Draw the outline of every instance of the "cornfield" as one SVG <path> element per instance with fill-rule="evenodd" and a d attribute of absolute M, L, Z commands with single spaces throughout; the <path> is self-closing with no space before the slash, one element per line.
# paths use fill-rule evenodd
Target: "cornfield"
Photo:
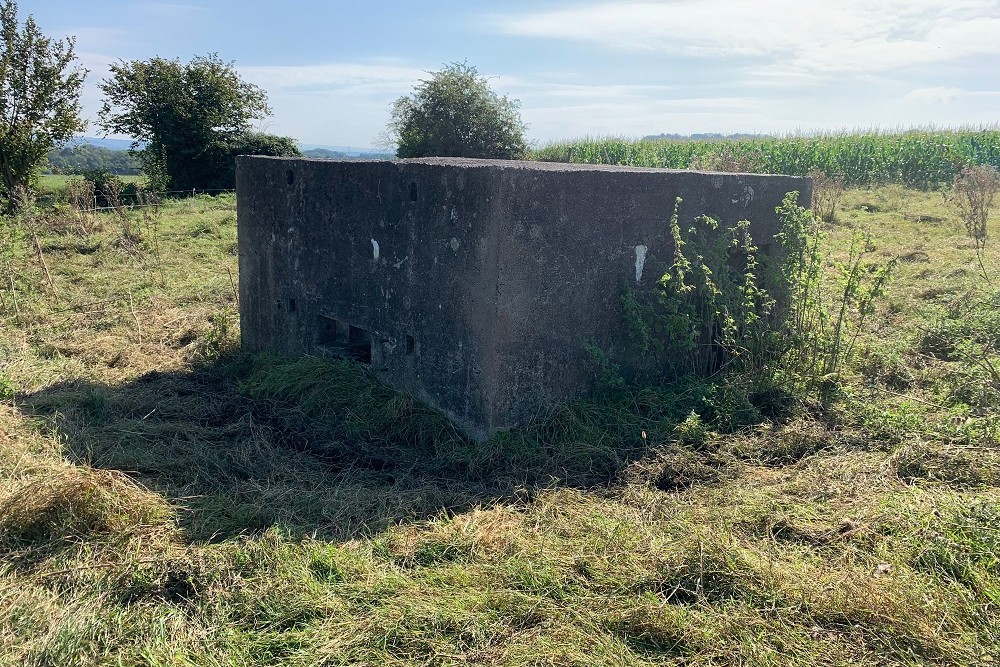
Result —
<path fill-rule="evenodd" d="M 735 140 L 665 140 L 587 139 L 551 144 L 535 151 L 533 157 L 537 160 L 684 169 L 698 169 L 803 175 L 815 170 L 840 178 L 850 187 L 897 183 L 924 190 L 949 184 L 964 167 L 987 163 L 1000 169 L 1000 129 L 949 130 L 920 130 L 895 133 L 873 131 L 848 134 L 765 136 Z"/>

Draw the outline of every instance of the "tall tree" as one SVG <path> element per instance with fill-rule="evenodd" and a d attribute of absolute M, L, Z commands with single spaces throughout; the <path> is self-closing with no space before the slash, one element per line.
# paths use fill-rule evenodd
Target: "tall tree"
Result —
<path fill-rule="evenodd" d="M 0 126 L 0 202 L 8 212 L 13 212 L 34 187 L 38 167 L 52 147 L 62 145 L 87 125 L 80 117 L 80 96 L 86 70 L 79 66 L 73 66 L 75 41 L 71 36 L 60 41 L 44 36 L 31 16 L 20 27 L 17 16 L 17 4 L 11 0 L 0 4 Z"/>
<path fill-rule="evenodd" d="M 270 112 L 264 90 L 240 79 L 232 64 L 221 61 L 216 53 L 193 58 L 188 64 L 157 57 L 147 61 L 122 61 L 111 66 L 111 77 L 99 85 L 106 96 L 99 113 L 99 123 L 106 132 L 130 135 L 135 139 L 132 150 L 138 154 L 144 170 L 156 188 L 181 190 L 231 187 L 232 157 L 251 129 L 251 121 L 265 118 Z M 293 143 L 280 144 L 285 148 Z"/>
<path fill-rule="evenodd" d="M 392 107 L 388 130 L 390 137 L 397 145 L 397 155 L 401 158 L 439 156 L 519 159 L 526 153 L 527 145 L 524 136 L 525 127 L 519 115 L 519 102 L 493 93 L 486 78 L 479 75 L 477 69 L 464 63 L 452 63 L 415 87 L 412 95 L 399 98 Z"/>

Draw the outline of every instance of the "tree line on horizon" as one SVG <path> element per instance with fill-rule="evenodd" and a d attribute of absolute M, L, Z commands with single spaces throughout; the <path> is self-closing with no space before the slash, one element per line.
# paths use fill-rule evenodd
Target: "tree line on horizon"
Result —
<path fill-rule="evenodd" d="M 98 85 L 104 95 L 97 122 L 102 131 L 134 137 L 130 152 L 154 190 L 227 189 L 234 187 L 236 154 L 301 155 L 294 139 L 254 131 L 252 122 L 262 120 L 270 114 L 265 91 L 240 79 L 231 63 L 224 62 L 215 54 L 195 57 L 188 63 L 156 57 L 148 60 L 121 61 L 111 66 L 110 76 Z M 0 2 L 0 137 L 0 201 L 7 212 L 15 212 L 31 202 L 39 170 L 55 149 L 60 149 L 87 126 L 81 115 L 80 95 L 87 72 L 76 60 L 74 37 L 57 40 L 45 36 L 30 15 L 20 24 L 16 1 Z M 93 146 L 57 152 L 55 161 L 64 160 L 71 170 L 88 170 L 97 159 L 110 160 L 111 156 Z"/>
<path fill-rule="evenodd" d="M 142 166 L 129 150 L 120 150 L 84 143 L 79 145 L 69 145 L 50 149 L 47 154 L 44 172 L 56 174 L 82 174 L 87 172 L 102 171 L 118 176 L 139 174 Z"/>
<path fill-rule="evenodd" d="M 225 62 L 215 53 L 192 58 L 189 62 L 159 57 L 114 63 L 99 87 L 104 95 L 96 123 L 104 133 L 131 136 L 130 165 L 108 151 L 93 147 L 63 148 L 72 138 L 87 127 L 81 116 L 80 96 L 87 71 L 76 61 L 74 37 L 57 40 L 45 36 L 30 15 L 20 24 L 16 0 L 2 0 L 0 4 L 0 195 L 4 211 L 13 212 L 31 201 L 39 170 L 47 163 L 62 171 L 87 171 L 102 161 L 100 168 L 126 174 L 138 163 L 150 186 L 157 191 L 231 189 L 235 183 L 235 155 L 303 156 L 294 138 L 254 131 L 254 123 L 272 115 L 264 89 L 241 79 L 231 62 Z M 386 135 L 399 157 L 439 156 L 524 158 L 528 150 L 517 101 L 496 95 L 475 68 L 463 62 L 450 64 L 416 86 L 412 95 L 400 97 L 392 106 Z"/>
<path fill-rule="evenodd" d="M 118 176 L 129 176 L 141 174 L 142 166 L 131 151 L 88 143 L 84 139 L 83 143 L 76 144 L 72 142 L 64 146 L 50 149 L 41 173 L 54 174 L 81 175 L 90 172 L 103 172 Z M 299 149 L 303 157 L 323 159 L 338 159 L 354 157 L 361 159 L 376 159 L 390 157 L 392 153 L 378 152 L 350 153 L 323 148 Z"/>
<path fill-rule="evenodd" d="M 103 132 L 133 137 L 128 160 L 112 151 L 91 146 L 68 148 L 63 147 L 87 126 L 81 115 L 80 95 L 87 72 L 76 60 L 74 37 L 54 40 L 44 35 L 31 16 L 19 24 L 16 0 L 0 0 L 0 207 L 9 213 L 30 202 L 39 171 L 46 163 L 62 172 L 79 173 L 96 169 L 119 174 L 133 173 L 137 165 L 152 189 L 159 191 L 222 190 L 235 188 L 235 155 L 304 156 L 293 138 L 254 131 L 255 124 L 272 115 L 265 90 L 240 78 L 233 65 L 214 54 L 193 57 L 189 62 L 159 57 L 115 63 L 99 86 L 104 95 L 96 123 Z M 474 66 L 456 61 L 429 75 L 392 104 L 384 141 L 401 158 L 428 156 L 547 160 L 734 171 L 804 174 L 817 170 L 852 183 L 897 182 L 924 187 L 948 180 L 964 167 L 976 164 L 1000 164 L 1000 130 L 953 132 L 943 140 L 938 132 L 899 132 L 900 141 L 888 141 L 884 134 L 868 132 L 855 136 L 780 137 L 746 134 L 650 135 L 642 140 L 588 139 L 529 149 L 517 100 L 496 94 Z M 309 157 L 345 157 L 327 149 L 305 151 Z"/>

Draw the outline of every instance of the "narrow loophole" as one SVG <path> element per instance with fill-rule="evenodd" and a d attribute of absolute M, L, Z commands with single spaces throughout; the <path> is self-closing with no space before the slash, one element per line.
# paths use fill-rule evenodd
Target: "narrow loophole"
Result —
<path fill-rule="evenodd" d="M 295 175 L 293 171 L 291 170 L 287 170 L 286 175 L 286 181 L 289 186 L 294 184 L 295 179 Z"/>
<path fill-rule="evenodd" d="M 288 301 L 288 308 L 289 312 L 296 312 L 296 302 L 294 298 L 290 298 Z"/>
<path fill-rule="evenodd" d="M 406 355 L 413 355 L 415 350 L 415 341 L 414 337 L 410 335 L 406 335 Z"/>
<path fill-rule="evenodd" d="M 417 185 L 416 181 L 411 181 L 409 185 L 409 202 L 417 202 Z"/>

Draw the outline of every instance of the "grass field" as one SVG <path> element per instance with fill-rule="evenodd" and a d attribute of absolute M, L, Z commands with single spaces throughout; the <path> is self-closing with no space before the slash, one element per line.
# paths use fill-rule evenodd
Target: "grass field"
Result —
<path fill-rule="evenodd" d="M 191 198 L 124 223 L 116 216 L 33 218 L 39 244 L 5 224 L 0 256 L 0 665 L 419 665 L 442 664 L 529 665 L 970 665 L 1000 660 L 1000 464 L 996 346 L 1000 341 L 997 294 L 979 275 L 974 248 L 941 193 L 890 187 L 848 190 L 826 235 L 832 277 L 856 227 L 872 229 L 879 258 L 900 257 L 896 276 L 828 404 L 805 401 L 788 417 L 727 430 L 696 415 L 702 404 L 685 388 L 633 389 L 619 402 L 579 402 L 558 407 L 536 424 L 479 446 L 463 441 L 436 414 L 379 386 L 349 363 L 249 358 L 237 353 L 235 210 L 232 196 Z M 984 262 L 994 281 L 1000 268 L 992 238 Z"/>
<path fill-rule="evenodd" d="M 38 182 L 39 195 L 58 196 L 65 188 L 67 182 L 72 179 L 77 179 L 82 178 L 79 176 L 60 174 L 40 174 Z M 123 175 L 116 177 L 125 183 L 144 183 L 146 179 L 144 175 Z"/>

